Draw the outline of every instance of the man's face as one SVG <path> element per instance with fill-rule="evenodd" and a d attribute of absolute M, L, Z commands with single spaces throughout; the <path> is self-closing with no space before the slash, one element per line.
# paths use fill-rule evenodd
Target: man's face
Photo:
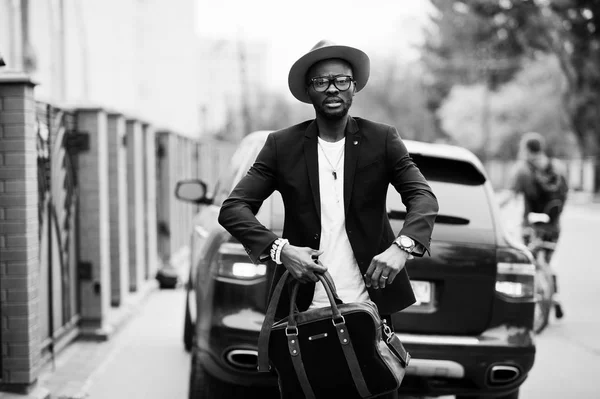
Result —
<path fill-rule="evenodd" d="M 541 169 L 545 168 L 547 165 L 547 158 L 543 152 L 535 152 L 527 151 L 526 154 L 526 160 L 531 164 L 536 167 L 536 168 Z"/>
<path fill-rule="evenodd" d="M 337 59 L 327 59 L 319 62 L 313 65 L 309 70 L 307 74 L 308 85 L 307 90 L 308 95 L 318 115 L 330 120 L 338 120 L 346 116 L 352 104 L 352 100 L 355 92 L 355 85 L 353 81 L 348 90 L 340 91 L 332 82 L 326 90 L 318 93 L 310 82 L 310 79 L 320 77 L 331 78 L 342 75 L 353 76 L 353 72 L 350 64 L 343 60 Z"/>

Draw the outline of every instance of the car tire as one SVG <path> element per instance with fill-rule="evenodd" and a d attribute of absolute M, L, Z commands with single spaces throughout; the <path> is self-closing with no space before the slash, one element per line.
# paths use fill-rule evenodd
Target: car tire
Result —
<path fill-rule="evenodd" d="M 252 399 L 256 398 L 267 399 L 275 399 L 280 397 L 277 389 L 259 388 L 253 388 L 242 386 L 237 386 L 221 381 L 207 373 L 201 362 L 196 349 L 192 353 L 189 390 L 188 395 L 188 399 L 221 398 Z"/>
<path fill-rule="evenodd" d="M 189 290 L 186 295 L 186 300 L 184 322 L 184 327 L 183 332 L 184 330 L 183 338 L 184 348 L 186 352 L 190 352 L 193 346 L 194 340 L 195 327 L 192 321 L 189 305 Z"/>

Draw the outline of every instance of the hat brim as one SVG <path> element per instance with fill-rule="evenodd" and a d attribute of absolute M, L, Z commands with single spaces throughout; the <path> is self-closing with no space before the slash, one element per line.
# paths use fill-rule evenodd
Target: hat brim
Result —
<path fill-rule="evenodd" d="M 357 92 L 364 88 L 369 78 L 370 72 L 370 58 L 362 51 L 352 47 L 339 45 L 331 45 L 311 51 L 296 61 L 291 68 L 288 77 L 288 82 L 289 88 L 294 97 L 300 101 L 306 103 L 312 103 L 307 93 L 305 78 L 309 68 L 315 63 L 323 60 L 337 58 L 345 60 L 351 64 Z"/>

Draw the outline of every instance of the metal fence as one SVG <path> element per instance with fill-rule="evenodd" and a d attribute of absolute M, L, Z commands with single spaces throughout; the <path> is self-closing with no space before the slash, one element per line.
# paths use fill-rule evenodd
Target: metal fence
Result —
<path fill-rule="evenodd" d="M 76 156 L 74 152 L 69 150 L 69 144 L 76 127 L 76 115 L 72 112 L 60 109 L 46 103 L 38 102 L 36 107 L 38 184 L 39 204 L 38 212 L 39 220 L 40 260 L 39 265 L 40 329 L 42 341 L 42 355 L 53 354 L 56 343 L 72 331 L 78 322 L 77 296 L 78 291 L 76 274 L 77 254 L 77 194 Z"/>

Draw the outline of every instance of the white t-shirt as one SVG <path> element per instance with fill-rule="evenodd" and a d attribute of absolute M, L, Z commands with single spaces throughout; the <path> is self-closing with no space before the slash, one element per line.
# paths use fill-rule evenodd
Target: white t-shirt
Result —
<path fill-rule="evenodd" d="M 349 241 L 345 227 L 343 184 L 344 178 L 344 154 L 345 138 L 335 143 L 327 142 L 318 137 L 318 152 L 319 180 L 321 207 L 321 233 L 320 248 L 325 252 L 318 258 L 326 266 L 335 283 L 338 295 L 344 303 L 365 301 L 370 299 Z M 309 309 L 331 306 L 322 283 L 316 283 L 314 297 Z"/>

